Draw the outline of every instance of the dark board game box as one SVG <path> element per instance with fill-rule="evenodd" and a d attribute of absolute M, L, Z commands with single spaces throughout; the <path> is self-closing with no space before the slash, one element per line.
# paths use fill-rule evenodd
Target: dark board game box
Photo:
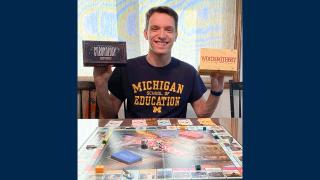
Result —
<path fill-rule="evenodd" d="M 83 60 L 84 66 L 106 66 L 111 64 L 114 65 L 122 65 L 127 63 L 126 46 L 126 42 L 118 41 L 83 41 Z"/>

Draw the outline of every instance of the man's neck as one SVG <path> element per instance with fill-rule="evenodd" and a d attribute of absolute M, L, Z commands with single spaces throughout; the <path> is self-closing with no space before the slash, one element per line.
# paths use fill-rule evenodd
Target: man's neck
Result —
<path fill-rule="evenodd" d="M 161 55 L 156 55 L 150 52 L 149 52 L 147 56 L 146 57 L 147 60 L 150 65 L 157 67 L 162 67 L 168 65 L 171 61 L 171 54 Z"/>

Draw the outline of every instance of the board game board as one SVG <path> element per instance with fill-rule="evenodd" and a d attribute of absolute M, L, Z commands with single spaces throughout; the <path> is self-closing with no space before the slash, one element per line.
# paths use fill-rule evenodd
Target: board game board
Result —
<path fill-rule="evenodd" d="M 196 119 L 141 119 L 109 120 L 105 127 L 97 128 L 95 133 L 88 140 L 78 153 L 78 179 L 183 179 L 242 179 L 242 146 L 221 126 L 215 124 L 214 119 L 204 118 Z"/>

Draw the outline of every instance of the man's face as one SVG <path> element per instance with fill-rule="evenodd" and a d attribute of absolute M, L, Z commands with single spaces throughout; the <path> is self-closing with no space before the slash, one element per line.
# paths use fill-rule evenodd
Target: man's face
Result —
<path fill-rule="evenodd" d="M 156 54 L 161 55 L 170 54 L 173 44 L 177 37 L 177 31 L 176 31 L 174 18 L 164 13 L 159 13 L 155 12 L 157 13 L 153 13 L 149 20 L 149 24 L 147 28 L 148 29 L 144 31 L 144 35 L 145 37 L 149 42 L 149 50 Z"/>

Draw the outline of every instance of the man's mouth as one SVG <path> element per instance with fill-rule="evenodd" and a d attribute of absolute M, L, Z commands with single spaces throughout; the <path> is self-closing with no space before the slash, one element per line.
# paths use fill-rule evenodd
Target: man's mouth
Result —
<path fill-rule="evenodd" d="M 156 45 L 157 44 L 159 46 L 165 46 L 170 42 L 162 41 L 154 41 Z"/>

